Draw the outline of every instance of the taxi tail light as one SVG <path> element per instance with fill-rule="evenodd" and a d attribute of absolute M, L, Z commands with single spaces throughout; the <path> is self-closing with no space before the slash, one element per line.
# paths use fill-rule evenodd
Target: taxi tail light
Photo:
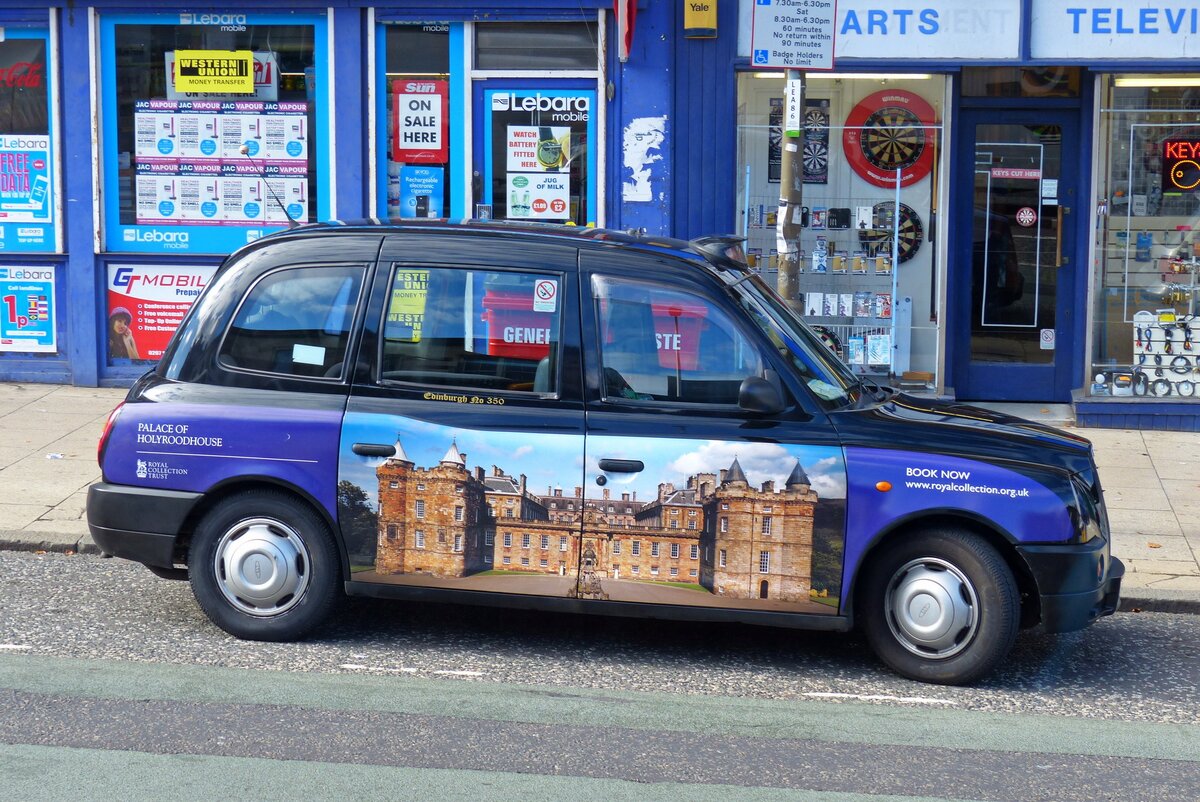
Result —
<path fill-rule="evenodd" d="M 97 451 L 97 462 L 103 471 L 103 461 L 108 442 L 114 425 L 122 410 L 125 402 L 121 402 L 108 415 L 98 442 Z"/>

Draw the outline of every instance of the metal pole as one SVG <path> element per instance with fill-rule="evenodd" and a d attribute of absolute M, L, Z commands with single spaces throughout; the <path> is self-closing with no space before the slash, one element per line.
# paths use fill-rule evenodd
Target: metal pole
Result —
<path fill-rule="evenodd" d="M 781 151 L 780 194 L 778 203 L 776 248 L 778 255 L 777 292 L 790 306 L 803 313 L 799 299 L 799 241 L 801 233 L 800 216 L 803 185 L 803 167 L 802 158 L 803 138 L 804 73 L 798 70 L 788 69 L 786 73 L 787 82 L 799 89 L 794 94 L 789 92 L 787 103 L 796 105 L 795 109 L 785 109 L 785 123 L 782 130 Z M 799 125 L 791 132 L 799 135 L 789 136 L 787 119 L 790 113 L 799 115 Z"/>

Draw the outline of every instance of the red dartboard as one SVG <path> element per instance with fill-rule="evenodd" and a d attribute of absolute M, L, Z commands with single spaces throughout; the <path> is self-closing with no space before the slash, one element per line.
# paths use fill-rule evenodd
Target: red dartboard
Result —
<path fill-rule="evenodd" d="M 936 139 L 936 115 L 933 109 L 923 98 L 907 90 L 885 89 L 870 95 L 855 106 L 847 117 L 843 134 L 843 148 L 847 161 L 856 174 L 875 186 L 895 188 L 895 170 L 901 169 L 901 187 L 906 187 L 921 180 L 930 174 L 934 164 Z"/>

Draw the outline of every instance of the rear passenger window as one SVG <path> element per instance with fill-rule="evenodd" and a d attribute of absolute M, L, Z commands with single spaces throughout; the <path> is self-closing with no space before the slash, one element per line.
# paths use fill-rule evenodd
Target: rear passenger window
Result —
<path fill-rule="evenodd" d="M 652 283 L 595 276 L 592 282 L 599 322 L 605 398 L 707 404 L 737 404 L 741 381 L 750 376 L 763 376 L 763 363 L 759 353 L 723 311 L 701 296 Z"/>
<path fill-rule="evenodd" d="M 279 270 L 268 274 L 256 283 L 239 309 L 222 344 L 218 360 L 224 367 L 312 378 L 337 378 L 341 375 L 352 324 L 361 289 L 364 270 L 361 266 L 317 266 Z"/>
<path fill-rule="evenodd" d="M 429 385 L 551 394 L 556 392 L 558 345 L 560 341 L 560 278 L 554 275 L 478 270 L 395 266 L 383 330 L 381 379 Z"/>

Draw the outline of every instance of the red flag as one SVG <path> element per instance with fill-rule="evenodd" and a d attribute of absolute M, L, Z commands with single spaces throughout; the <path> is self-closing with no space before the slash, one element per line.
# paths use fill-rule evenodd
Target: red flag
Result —
<path fill-rule="evenodd" d="M 637 11 L 637 0 L 614 0 L 613 7 L 614 17 L 616 21 L 615 29 L 617 33 L 619 61 L 623 62 L 627 61 L 631 50 L 634 27 Z"/>

